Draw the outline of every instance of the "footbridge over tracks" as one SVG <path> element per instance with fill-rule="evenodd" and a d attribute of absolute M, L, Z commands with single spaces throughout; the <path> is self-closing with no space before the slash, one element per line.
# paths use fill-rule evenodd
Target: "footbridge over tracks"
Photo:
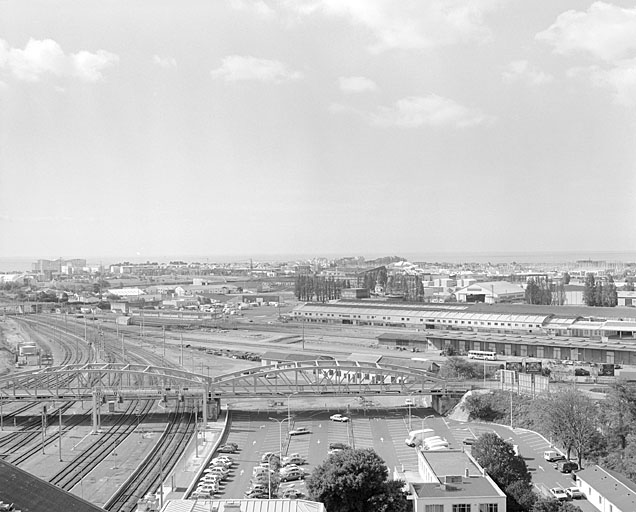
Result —
<path fill-rule="evenodd" d="M 93 363 L 52 367 L 24 371 L 0 377 L 0 404 L 12 401 L 93 401 L 95 405 L 106 402 L 142 399 L 155 399 L 163 401 L 191 399 L 203 404 L 204 422 L 208 417 L 208 408 L 212 418 L 218 414 L 221 399 L 250 398 L 278 398 L 289 395 L 302 396 L 347 396 L 428 394 L 439 397 L 463 395 L 470 387 L 448 382 L 427 371 L 394 365 L 364 362 L 331 360 L 314 360 L 261 366 L 222 375 L 210 376 L 177 369 L 137 364 L 113 363 Z"/>

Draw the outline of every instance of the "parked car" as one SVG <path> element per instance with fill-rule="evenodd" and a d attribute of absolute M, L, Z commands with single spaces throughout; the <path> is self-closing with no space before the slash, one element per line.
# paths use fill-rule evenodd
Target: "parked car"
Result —
<path fill-rule="evenodd" d="M 301 499 L 305 497 L 304 493 L 296 489 L 292 488 L 288 488 L 281 492 L 283 493 L 279 496 L 284 499 Z"/>
<path fill-rule="evenodd" d="M 413 399 L 411 398 L 406 398 L 404 404 L 407 406 L 414 406 L 415 404 Z"/>
<path fill-rule="evenodd" d="M 222 455 L 218 457 L 214 457 L 210 462 L 212 463 L 217 462 L 224 462 L 222 463 L 227 464 L 231 465 L 234 464 L 234 459 L 231 457 L 226 456 L 228 455 Z"/>
<path fill-rule="evenodd" d="M 462 442 L 464 445 L 471 446 L 477 441 L 477 439 L 473 437 L 467 437 L 462 440 Z"/>
<path fill-rule="evenodd" d="M 282 468 L 281 468 L 280 472 L 281 474 L 292 471 L 293 470 L 298 470 L 303 471 L 303 470 L 300 466 L 293 464 L 291 465 L 286 466 Z"/>
<path fill-rule="evenodd" d="M 281 481 L 288 481 L 295 480 L 304 479 L 305 475 L 304 471 L 299 468 L 293 468 L 288 471 L 281 471 Z"/>
<path fill-rule="evenodd" d="M 550 493 L 553 497 L 559 501 L 566 501 L 570 499 L 564 489 L 557 487 L 550 489 Z"/>
<path fill-rule="evenodd" d="M 584 496 L 580 489 L 577 487 L 570 487 L 565 489 L 566 494 L 567 494 L 570 499 L 580 499 L 584 498 Z"/>
<path fill-rule="evenodd" d="M 290 456 L 288 457 L 284 457 L 282 463 L 283 467 L 285 467 L 291 465 L 301 465 L 306 463 L 305 459 L 299 456 L 292 457 Z"/>
<path fill-rule="evenodd" d="M 216 466 L 212 468 L 208 468 L 210 471 L 207 472 L 207 474 L 215 474 L 219 475 L 223 477 L 227 476 L 230 472 L 229 469 L 218 466 Z"/>
<path fill-rule="evenodd" d="M 291 436 L 309 434 L 312 432 L 306 427 L 298 427 L 294 429 L 289 431 L 289 435 Z"/>
<path fill-rule="evenodd" d="M 332 421 L 339 422 L 347 422 L 349 421 L 349 417 L 339 414 L 335 414 L 330 416 L 330 420 Z"/>
<path fill-rule="evenodd" d="M 238 450 L 233 445 L 227 444 L 225 444 L 221 446 L 216 450 L 220 453 L 234 453 Z"/>
<path fill-rule="evenodd" d="M 249 490 L 244 493 L 245 498 L 252 499 L 268 499 L 269 495 L 268 491 Z"/>
<path fill-rule="evenodd" d="M 562 460 L 557 462 L 556 467 L 561 473 L 570 473 L 579 469 L 578 464 L 577 462 L 573 461 Z"/>
<path fill-rule="evenodd" d="M 268 484 L 258 483 L 254 483 L 256 484 L 252 484 L 248 490 L 248 491 L 261 492 L 268 492 L 269 488 Z"/>
<path fill-rule="evenodd" d="M 228 469 L 232 468 L 232 464 L 225 461 L 218 460 L 214 460 L 209 463 L 208 468 L 220 467 Z"/>
<path fill-rule="evenodd" d="M 202 490 L 195 490 L 194 492 L 190 494 L 190 498 L 195 499 L 209 499 L 214 495 L 210 493 Z"/>
<path fill-rule="evenodd" d="M 217 483 L 221 482 L 223 477 L 221 475 L 215 474 L 206 474 L 205 476 L 201 478 L 201 482 L 204 483 Z"/>

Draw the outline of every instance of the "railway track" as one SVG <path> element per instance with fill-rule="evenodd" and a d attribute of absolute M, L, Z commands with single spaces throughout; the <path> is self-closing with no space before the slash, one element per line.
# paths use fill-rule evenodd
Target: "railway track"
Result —
<path fill-rule="evenodd" d="M 89 330 L 85 324 L 84 338 L 77 335 L 78 327 L 72 320 L 61 322 L 53 315 L 35 315 L 27 317 L 16 318 L 27 330 L 30 337 L 43 347 L 50 347 L 63 355 L 59 359 L 62 365 L 100 359 L 115 362 L 124 361 L 179 368 L 177 364 L 166 364 L 163 357 L 141 344 L 130 334 L 127 340 L 120 340 L 118 329 L 96 328 Z M 192 406 L 179 402 L 174 411 L 168 415 L 168 425 L 152 450 L 127 481 L 108 501 L 107 510 L 128 512 L 134 510 L 139 499 L 151 492 L 156 491 L 163 475 L 172 469 L 194 433 L 196 423 L 193 417 Z M 66 490 L 71 490 L 89 473 L 96 468 L 129 437 L 152 410 L 155 401 L 129 401 L 125 411 L 87 447 L 50 478 L 50 482 Z M 42 448 L 60 441 L 59 431 L 40 442 L 42 433 L 40 416 L 33 415 L 24 423 L 22 431 L 8 436 L 5 447 L 1 448 L 11 462 L 20 465 L 37 456 Z M 75 426 L 89 424 L 91 411 L 66 418 L 61 435 L 69 434 Z M 33 406 L 28 405 L 14 411 L 15 418 L 25 415 Z M 60 413 L 59 408 L 47 414 L 47 422 L 53 423 Z M 88 343 L 90 331 L 94 331 L 93 340 Z M 72 407 L 71 402 L 61 407 Z"/>

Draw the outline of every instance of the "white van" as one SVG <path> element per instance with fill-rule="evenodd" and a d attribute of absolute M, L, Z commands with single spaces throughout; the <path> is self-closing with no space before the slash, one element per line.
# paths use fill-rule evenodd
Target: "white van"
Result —
<path fill-rule="evenodd" d="M 433 433 L 435 430 L 428 428 L 430 429 L 425 429 L 410 431 L 409 436 L 405 440 L 405 444 L 410 447 L 415 447 L 422 443 L 423 437 L 427 434 Z"/>
<path fill-rule="evenodd" d="M 548 450 L 543 453 L 544 459 L 548 462 L 556 462 L 560 460 L 564 460 L 565 456 L 561 453 L 557 451 L 553 450 Z"/>

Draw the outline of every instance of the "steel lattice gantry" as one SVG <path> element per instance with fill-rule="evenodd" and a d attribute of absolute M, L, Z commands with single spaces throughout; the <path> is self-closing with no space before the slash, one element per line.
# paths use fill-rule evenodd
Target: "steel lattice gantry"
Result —
<path fill-rule="evenodd" d="M 0 401 L 83 400 L 91 399 L 97 391 L 103 398 L 146 399 L 161 398 L 165 400 L 178 397 L 245 398 L 273 397 L 288 394 L 315 396 L 326 395 L 338 396 L 376 394 L 443 394 L 447 391 L 445 381 L 428 372 L 395 365 L 350 361 L 329 360 L 282 363 L 266 366 L 261 366 L 218 376 L 208 376 L 175 369 L 136 364 L 112 363 L 94 363 L 53 367 L 24 371 L 0 378 Z"/>
<path fill-rule="evenodd" d="M 216 377 L 210 384 L 210 389 L 214 396 L 237 397 L 257 396 L 272 397 L 291 394 L 313 396 L 329 395 L 338 396 L 376 394 L 438 394 L 445 389 L 445 381 L 429 372 L 401 366 L 343 360 L 309 361 L 282 363 L 245 370 Z"/>

